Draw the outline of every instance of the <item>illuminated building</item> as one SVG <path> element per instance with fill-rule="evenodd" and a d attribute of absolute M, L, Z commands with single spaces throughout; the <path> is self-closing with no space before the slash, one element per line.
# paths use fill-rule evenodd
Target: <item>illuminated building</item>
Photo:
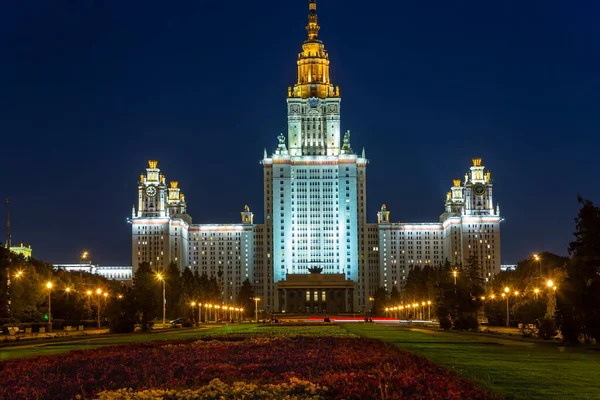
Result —
<path fill-rule="evenodd" d="M 148 262 L 153 269 L 165 269 L 172 261 L 182 269 L 188 267 L 194 272 L 216 277 L 221 288 L 223 301 L 235 301 L 235 296 L 246 279 L 252 281 L 254 266 L 254 233 L 253 214 L 247 206 L 241 213 L 241 224 L 193 224 L 191 216 L 187 214 L 187 206 L 184 195 L 180 190 L 178 182 L 172 181 L 167 188 L 165 176 L 160 173 L 157 161 L 149 161 L 146 173 L 141 175 L 138 184 L 138 205 L 132 211 L 132 264 L 134 273 L 142 262 Z"/>
<path fill-rule="evenodd" d="M 473 159 L 473 165 L 465 176 L 464 181 L 454 180 L 452 189 L 447 195 L 445 211 L 440 217 L 440 222 L 411 224 L 403 223 L 390 223 L 390 213 L 384 205 L 378 215 L 380 265 L 379 286 L 389 289 L 396 285 L 402 293 L 408 273 L 415 266 L 438 266 L 446 263 L 467 265 L 473 257 L 480 267 L 484 280 L 488 283 L 492 276 L 500 272 L 500 224 L 502 220 L 498 204 L 494 208 L 493 195 L 493 185 L 490 171 L 486 173 L 481 159 Z"/>
<path fill-rule="evenodd" d="M 32 254 L 32 250 L 31 246 L 24 246 L 22 242 L 19 246 L 11 246 L 10 249 L 11 252 L 17 254 L 22 255 L 26 258 L 31 258 Z"/>
<path fill-rule="evenodd" d="M 60 269 L 69 272 L 85 272 L 101 276 L 107 279 L 119 281 L 125 283 L 131 283 L 132 279 L 132 266 L 109 266 L 97 265 L 89 263 L 81 263 L 79 264 L 54 264 L 55 269 Z"/>
<path fill-rule="evenodd" d="M 347 280 L 359 281 L 359 226 L 366 222 L 365 212 L 366 158 L 353 152 L 350 141 L 350 131 L 340 138 L 340 122 L 341 100 L 339 87 L 334 87 L 330 79 L 328 54 L 318 36 L 319 28 L 316 12 L 316 3 L 311 0 L 307 39 L 303 44 L 297 63 L 298 72 L 296 84 L 288 89 L 287 107 L 288 115 L 287 146 L 285 136 L 280 135 L 277 150 L 270 156 L 265 155 L 262 161 L 264 169 L 264 210 L 267 232 L 272 234 L 269 238 L 272 242 L 272 279 L 275 283 L 286 280 L 286 274 L 308 274 L 311 267 L 321 268 L 324 274 L 343 274 Z M 274 300 L 275 310 L 286 309 L 284 296 L 274 296 L 268 291 L 265 298 Z M 348 310 L 357 309 L 356 296 L 349 296 L 347 300 Z"/>
<path fill-rule="evenodd" d="M 368 163 L 364 149 L 358 153 L 352 149 L 349 131 L 341 136 L 341 91 L 331 81 L 329 56 L 319 36 L 315 0 L 310 0 L 308 35 L 297 58 L 297 81 L 287 92 L 288 133 L 279 136 L 276 150 L 270 154 L 265 148 L 262 160 L 264 193 L 264 222 L 256 225 L 249 207 L 244 208 L 241 224 L 194 225 L 177 182 L 168 184 L 153 160 L 138 182 L 138 204 L 132 211 L 132 261 L 134 272 L 141 262 L 149 262 L 153 268 L 164 268 L 170 263 L 218 278 L 223 290 L 223 302 L 234 300 L 242 282 L 249 278 L 265 312 L 325 312 L 358 312 L 369 308 L 369 299 L 380 286 L 390 291 L 396 285 L 401 291 L 409 269 L 415 265 L 439 265 L 447 259 L 451 262 L 464 262 L 472 255 L 479 256 L 487 278 L 498 271 L 500 263 L 499 210 L 493 210 L 491 178 L 478 160 L 463 184 L 457 180 L 446 201 L 446 210 L 439 222 L 419 224 L 392 224 L 385 206 L 378 215 L 378 223 L 366 223 L 366 168 Z"/>

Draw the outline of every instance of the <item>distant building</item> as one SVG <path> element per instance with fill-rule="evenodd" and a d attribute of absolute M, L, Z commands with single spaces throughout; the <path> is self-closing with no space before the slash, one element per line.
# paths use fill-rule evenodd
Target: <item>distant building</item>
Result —
<path fill-rule="evenodd" d="M 31 245 L 28 246 L 24 246 L 22 242 L 19 246 L 11 246 L 10 249 L 11 252 L 16 254 L 20 254 L 22 255 L 26 258 L 31 258 L 32 254 L 32 250 Z"/>
<path fill-rule="evenodd" d="M 515 265 L 501 265 L 500 268 L 501 271 L 513 271 L 515 270 L 517 266 Z"/>
<path fill-rule="evenodd" d="M 80 264 L 54 264 L 54 268 L 61 269 L 71 272 L 85 272 L 98 275 L 110 280 L 121 281 L 125 283 L 132 281 L 132 266 L 104 266 L 87 263 Z"/>

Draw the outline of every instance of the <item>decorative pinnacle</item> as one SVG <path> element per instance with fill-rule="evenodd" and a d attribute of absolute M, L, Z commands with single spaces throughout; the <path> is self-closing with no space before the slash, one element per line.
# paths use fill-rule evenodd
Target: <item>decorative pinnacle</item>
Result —
<path fill-rule="evenodd" d="M 308 33 L 308 40 L 316 40 L 318 36 L 318 33 L 320 29 L 318 22 L 316 0 L 310 0 L 309 7 L 309 21 L 308 25 L 306 29 Z"/>
<path fill-rule="evenodd" d="M 480 167 L 482 163 L 482 159 L 480 158 L 475 158 L 471 161 L 473 162 L 473 166 L 478 167 Z"/>
<path fill-rule="evenodd" d="M 158 165 L 158 161 L 154 160 L 149 160 L 148 162 L 150 170 L 151 169 L 156 169 L 157 165 Z"/>

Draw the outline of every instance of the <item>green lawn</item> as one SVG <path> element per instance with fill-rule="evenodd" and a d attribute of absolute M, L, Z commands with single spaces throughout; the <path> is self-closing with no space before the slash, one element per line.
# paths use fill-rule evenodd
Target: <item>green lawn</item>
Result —
<path fill-rule="evenodd" d="M 232 325 L 208 325 L 198 329 L 191 329 L 171 330 L 164 332 L 157 331 L 150 333 L 137 333 L 118 335 L 104 335 L 80 337 L 31 342 L 24 341 L 0 347 L 0 360 L 46 355 L 59 354 L 74 350 L 84 350 L 104 346 L 160 340 L 190 339 L 205 335 L 231 334 L 265 335 L 276 334 L 306 334 L 313 335 L 330 334 L 348 335 L 346 331 L 336 326 L 286 327 L 250 324 L 234 324 Z"/>
<path fill-rule="evenodd" d="M 31 342 L 23 341 L 10 346 L 3 346 L 0 350 L 0 360 L 15 358 L 57 354 L 75 350 L 83 350 L 103 346 L 142 342 L 157 340 L 171 340 L 195 338 L 202 335 L 211 334 L 218 332 L 226 333 L 234 328 L 229 326 L 221 327 L 215 326 L 198 329 L 192 329 L 170 330 L 166 332 L 157 331 L 152 333 L 137 333 L 118 335 L 103 335 L 80 337 L 74 337 L 66 339 L 61 339 Z M 238 327 L 237 331 L 246 327 Z"/>
<path fill-rule="evenodd" d="M 399 347 L 425 356 L 434 362 L 452 370 L 464 377 L 472 380 L 491 391 L 510 399 L 600 399 L 600 351 L 594 351 L 587 348 L 567 348 L 561 351 L 558 346 L 544 343 L 536 344 L 480 335 L 433 331 L 414 331 L 404 328 L 366 324 L 349 324 L 344 327 L 349 331 L 358 335 L 390 342 Z"/>

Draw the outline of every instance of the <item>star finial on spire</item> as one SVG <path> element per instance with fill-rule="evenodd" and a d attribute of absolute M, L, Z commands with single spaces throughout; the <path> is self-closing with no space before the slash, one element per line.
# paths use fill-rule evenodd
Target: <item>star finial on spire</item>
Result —
<path fill-rule="evenodd" d="M 308 33 L 308 40 L 316 40 L 318 36 L 318 33 L 320 29 L 318 22 L 316 0 L 310 0 L 309 7 L 309 21 L 308 25 L 306 29 Z"/>

